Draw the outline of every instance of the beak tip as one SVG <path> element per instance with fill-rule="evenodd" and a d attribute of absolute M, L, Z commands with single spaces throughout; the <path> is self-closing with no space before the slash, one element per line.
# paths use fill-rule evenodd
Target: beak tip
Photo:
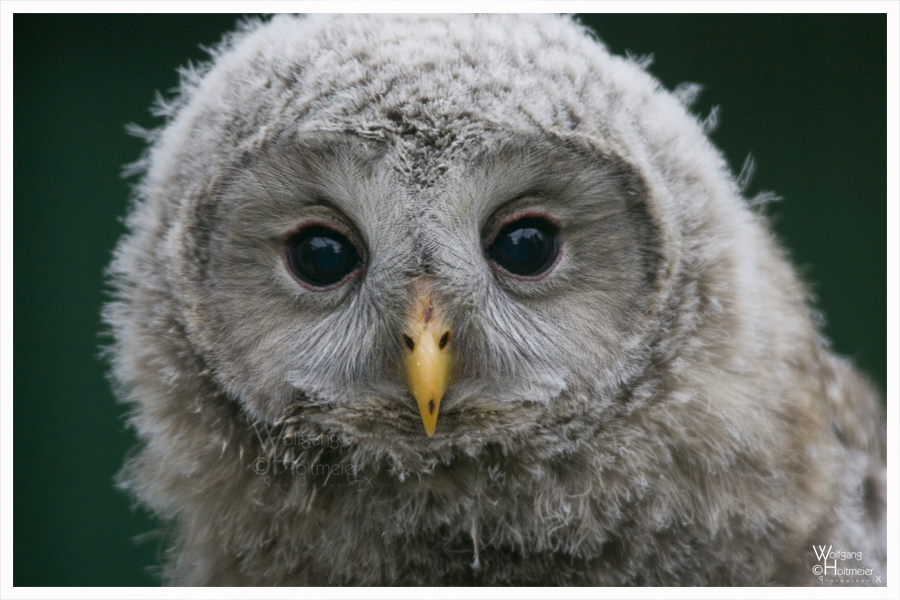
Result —
<path fill-rule="evenodd" d="M 434 433 L 436 429 L 437 418 L 437 414 L 433 413 L 426 416 L 423 411 L 422 416 L 423 416 L 422 421 L 427 437 L 433 437 Z"/>

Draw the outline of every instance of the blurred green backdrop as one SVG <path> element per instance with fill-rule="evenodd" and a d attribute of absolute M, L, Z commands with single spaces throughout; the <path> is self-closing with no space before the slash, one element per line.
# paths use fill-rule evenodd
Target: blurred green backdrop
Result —
<path fill-rule="evenodd" d="M 160 123 L 147 112 L 157 89 L 165 93 L 177 84 L 176 66 L 206 58 L 199 44 L 210 46 L 235 25 L 236 15 L 14 15 L 14 585 L 156 585 L 151 567 L 159 562 L 160 539 L 148 535 L 138 544 L 134 538 L 157 527 L 145 512 L 130 510 L 129 499 L 113 488 L 112 478 L 135 441 L 109 389 L 98 353 L 104 269 L 121 228 L 130 184 L 119 176 L 122 165 L 138 158 L 144 143 L 125 134 L 126 122 L 152 127 Z M 886 383 L 886 21 L 885 15 L 593 15 L 584 18 L 614 53 L 655 54 L 651 70 L 669 90 L 684 80 L 702 83 L 705 89 L 693 111 L 705 116 L 713 106 L 721 106 L 719 126 L 712 136 L 736 172 L 751 151 L 758 167 L 748 191 L 773 190 L 785 200 L 769 207 L 776 229 L 816 293 L 827 320 L 825 331 L 837 352 L 851 357 L 884 391 Z"/>

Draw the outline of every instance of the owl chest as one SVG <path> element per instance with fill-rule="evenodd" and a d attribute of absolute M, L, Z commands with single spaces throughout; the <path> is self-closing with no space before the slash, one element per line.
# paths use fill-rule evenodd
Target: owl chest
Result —
<path fill-rule="evenodd" d="M 461 469 L 456 477 L 436 477 L 434 481 L 397 482 L 395 478 L 370 476 L 351 484 L 320 487 L 311 512 L 293 522 L 300 528 L 281 539 L 286 546 L 305 548 L 286 583 L 324 585 L 672 585 L 749 584 L 772 570 L 769 558 L 776 555 L 783 541 L 777 532 L 762 540 L 735 527 L 726 540 L 673 513 L 665 516 L 652 496 L 632 496 L 632 502 L 616 504 L 602 493 L 576 494 L 572 487 L 510 471 L 505 478 L 489 477 L 489 471 L 480 469 L 480 477 Z M 652 512 L 657 521 L 642 518 Z"/>

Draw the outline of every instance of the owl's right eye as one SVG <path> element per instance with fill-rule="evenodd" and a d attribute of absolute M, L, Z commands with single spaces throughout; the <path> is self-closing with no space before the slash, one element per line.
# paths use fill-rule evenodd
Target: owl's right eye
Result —
<path fill-rule="evenodd" d="M 356 246 L 343 234 L 324 225 L 309 225 L 289 237 L 284 244 L 283 253 L 287 267 L 298 280 L 316 288 L 328 288 L 341 282 L 352 274 L 361 270 L 361 260 Z"/>

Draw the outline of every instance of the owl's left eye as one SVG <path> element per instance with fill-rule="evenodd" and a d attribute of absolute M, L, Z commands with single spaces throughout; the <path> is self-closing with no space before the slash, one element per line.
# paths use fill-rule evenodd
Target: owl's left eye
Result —
<path fill-rule="evenodd" d="M 558 228 L 547 219 L 536 216 L 527 216 L 511 222 L 502 227 L 487 249 L 487 254 L 498 265 L 513 275 L 530 278 L 538 278 L 548 271 L 554 265 L 559 254 L 559 241 Z"/>
<path fill-rule="evenodd" d="M 303 282 L 317 288 L 324 288 L 337 284 L 362 267 L 360 257 L 355 245 L 343 234 L 324 225 L 311 225 L 288 237 L 283 250 L 287 266 L 294 276 Z"/>

